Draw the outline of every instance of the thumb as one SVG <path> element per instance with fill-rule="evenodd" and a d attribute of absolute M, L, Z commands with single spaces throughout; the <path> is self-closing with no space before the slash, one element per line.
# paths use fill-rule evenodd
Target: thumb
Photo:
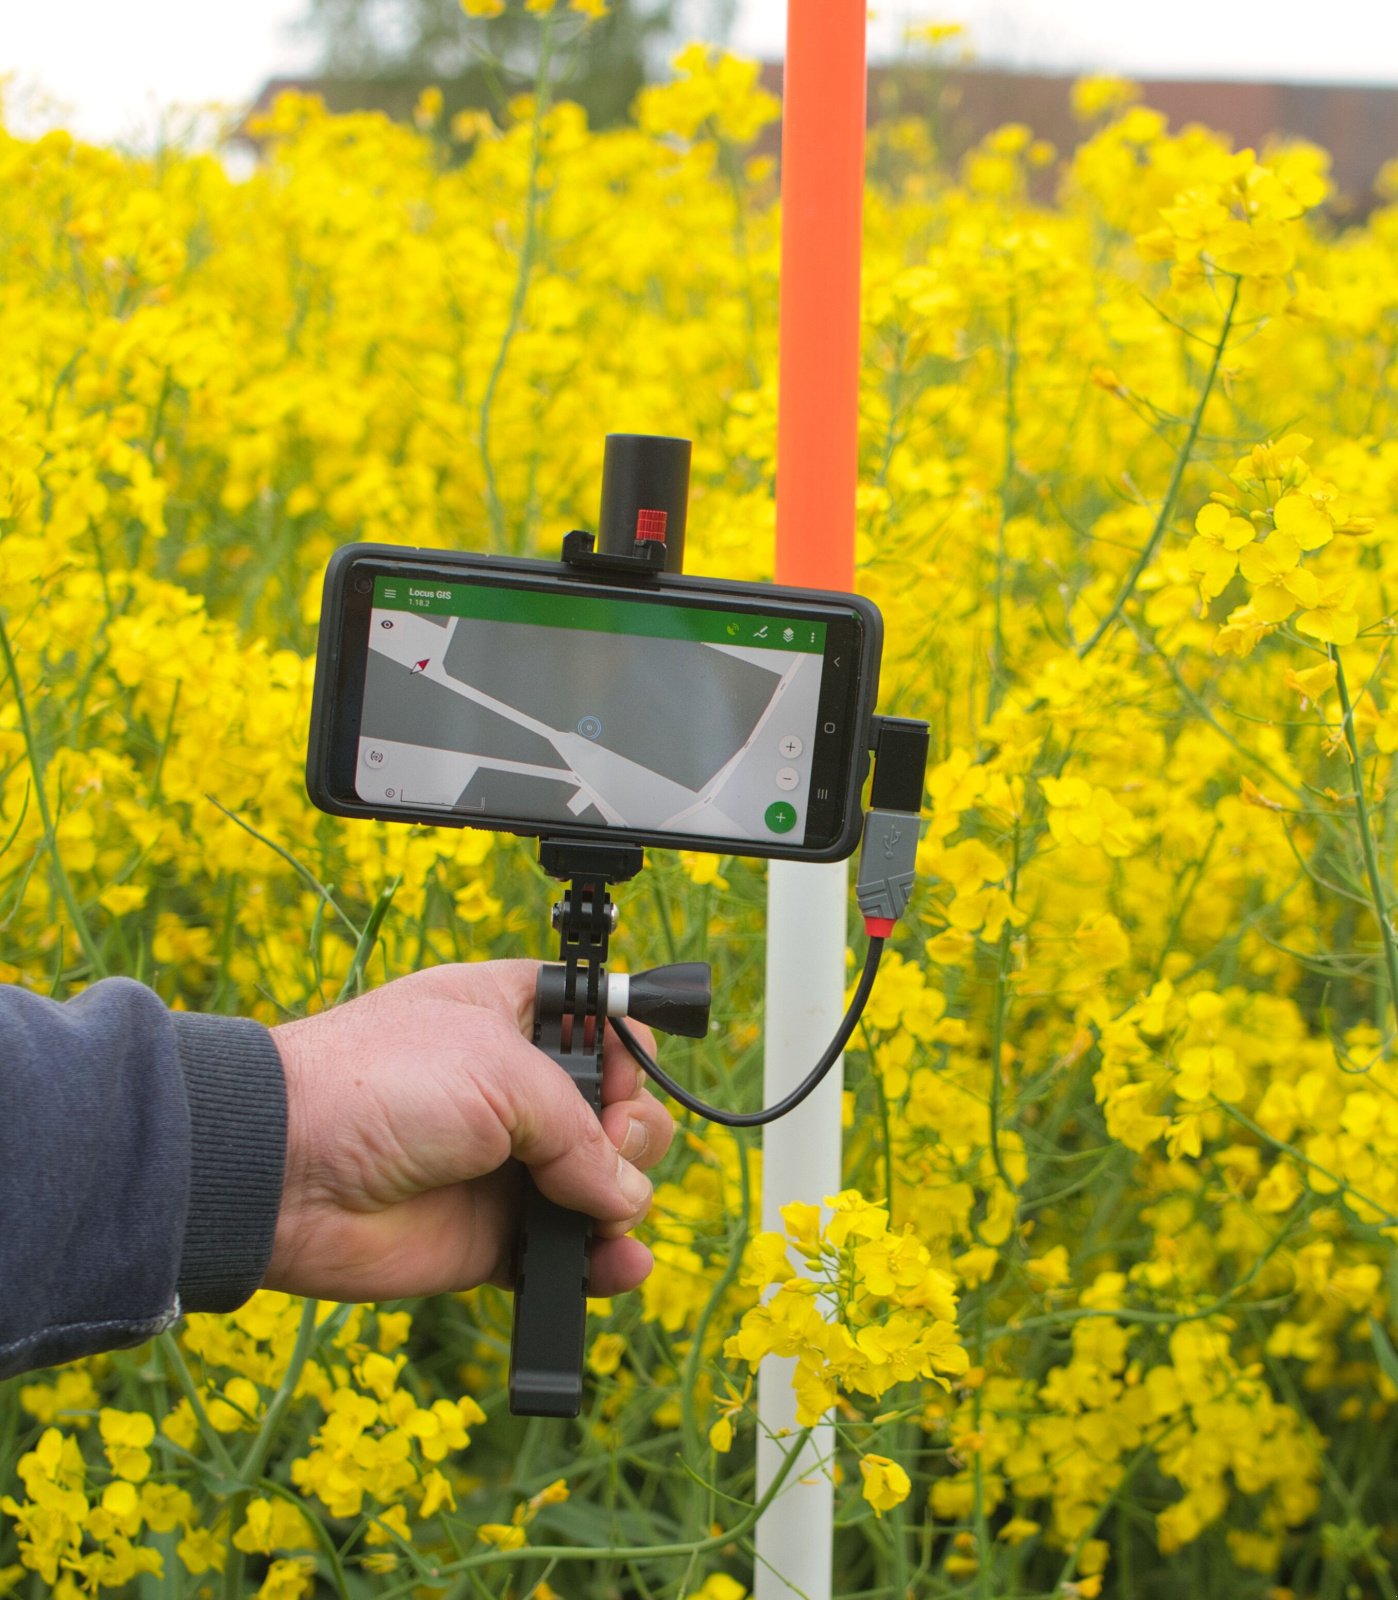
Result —
<path fill-rule="evenodd" d="M 611 1233 L 628 1230 L 646 1214 L 652 1197 L 652 1184 L 640 1170 L 622 1158 L 572 1078 L 563 1068 L 523 1038 L 501 1019 L 501 1048 L 487 1051 L 477 1085 L 509 1139 L 511 1155 L 529 1167 L 540 1190 L 557 1204 L 594 1216 Z"/>

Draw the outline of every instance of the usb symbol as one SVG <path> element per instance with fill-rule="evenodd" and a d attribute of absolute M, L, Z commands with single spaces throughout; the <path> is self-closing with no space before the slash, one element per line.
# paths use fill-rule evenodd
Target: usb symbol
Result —
<path fill-rule="evenodd" d="M 894 849 L 902 835 L 902 830 L 895 825 L 888 830 L 883 841 L 883 852 L 886 859 L 893 859 Z"/>

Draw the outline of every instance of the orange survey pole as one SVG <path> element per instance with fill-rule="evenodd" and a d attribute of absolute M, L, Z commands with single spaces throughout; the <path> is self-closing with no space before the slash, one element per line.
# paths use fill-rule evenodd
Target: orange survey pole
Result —
<path fill-rule="evenodd" d="M 776 508 L 778 582 L 814 588 L 852 588 L 857 460 L 861 247 L 865 109 L 865 0 L 789 0 L 782 129 L 782 236 Z M 848 880 L 846 866 L 773 861 L 769 869 L 764 1098 L 768 1105 L 794 1088 L 837 1030 L 843 1007 Z M 825 1423 L 813 1429 L 757 1528 L 755 1600 L 828 1600 L 832 1593 L 833 1487 L 828 1465 L 834 1431 Z M 781 1207 L 795 1200 L 817 1205 L 841 1185 L 841 1074 L 835 1070 L 799 1108 L 764 1131 L 762 1227 L 781 1231 Z M 767 1359 L 759 1380 L 758 1491 L 764 1493 L 798 1446 L 790 1363 Z"/>
<path fill-rule="evenodd" d="M 857 455 L 861 253 L 866 85 L 865 52 L 866 0 L 789 0 L 782 122 L 782 208 L 777 480 L 776 578 L 780 582 L 832 588 L 852 586 Z"/>

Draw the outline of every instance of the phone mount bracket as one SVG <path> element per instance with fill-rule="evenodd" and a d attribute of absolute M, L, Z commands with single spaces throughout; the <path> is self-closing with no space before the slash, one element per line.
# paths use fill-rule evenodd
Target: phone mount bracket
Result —
<path fill-rule="evenodd" d="M 636 536 L 633 553 L 603 553 L 595 550 L 595 535 L 584 530 L 574 530 L 565 535 L 562 546 L 562 561 L 576 570 L 602 576 L 652 578 L 666 570 L 667 546 L 663 538 L 651 536 Z"/>
<path fill-rule="evenodd" d="M 608 943 L 618 917 L 608 886 L 636 877 L 644 863 L 641 847 L 564 837 L 540 839 L 539 862 L 545 873 L 570 885 L 553 909 L 553 925 L 559 934 L 559 962 L 541 966 L 536 985 L 534 1043 L 569 1074 L 593 1113 L 601 1112 L 602 1068 L 610 986 L 606 969 Z M 526 1169 L 521 1172 L 509 1392 L 512 1413 L 573 1418 L 581 1409 L 590 1218 L 545 1198 Z M 591 533 L 574 529 L 562 541 L 562 561 L 576 571 L 611 581 L 645 580 L 681 566 L 688 489 L 689 443 L 683 440 L 612 434 L 606 439 L 601 510 L 602 550 Z M 691 965 L 646 973 L 653 1012 L 642 1011 L 633 992 L 630 1015 L 664 1027 L 666 990 L 684 994 L 702 1024 L 699 1034 L 707 1027 L 708 971 L 703 969 L 700 1004 L 693 1004 L 698 969 Z"/>
<path fill-rule="evenodd" d="M 568 1073 L 593 1112 L 600 1115 L 607 998 L 606 965 L 609 939 L 617 918 L 608 885 L 634 877 L 644 864 L 641 848 L 549 839 L 540 841 L 540 863 L 550 875 L 571 882 L 553 909 L 553 924 L 559 934 L 559 963 L 541 966 L 536 985 L 534 1044 Z M 590 1217 L 560 1206 L 543 1195 L 527 1169 L 522 1172 L 510 1376 L 510 1408 L 515 1414 L 572 1417 L 581 1408 Z"/>

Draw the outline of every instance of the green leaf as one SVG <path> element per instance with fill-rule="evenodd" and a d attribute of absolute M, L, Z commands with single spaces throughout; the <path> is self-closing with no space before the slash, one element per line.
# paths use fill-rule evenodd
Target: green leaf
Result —
<path fill-rule="evenodd" d="M 1385 1330 L 1375 1317 L 1369 1316 L 1368 1321 L 1370 1335 L 1380 1369 L 1392 1384 L 1398 1387 L 1398 1355 Z"/>

